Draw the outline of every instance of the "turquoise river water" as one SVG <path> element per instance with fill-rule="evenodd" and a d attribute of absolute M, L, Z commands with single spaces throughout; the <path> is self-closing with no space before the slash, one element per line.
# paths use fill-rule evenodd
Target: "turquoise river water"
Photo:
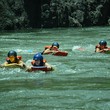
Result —
<path fill-rule="evenodd" d="M 0 64 L 4 63 L 7 56 L 8 50 L 15 50 L 19 53 L 17 54 L 22 56 L 22 60 L 28 65 L 29 65 L 35 53 L 43 51 L 44 46 L 51 45 L 54 41 L 59 42 L 60 46 L 60 50 L 64 51 L 68 51 L 68 56 L 64 57 L 59 56 L 45 55 L 44 57 L 47 61 L 47 62 L 53 66 L 55 70 L 51 72 L 47 73 L 41 71 L 37 72 L 26 72 L 25 70 L 17 68 L 0 68 L 0 110 L 110 110 L 110 54 L 96 53 L 94 52 L 95 46 L 101 39 L 105 39 L 110 47 L 110 27 L 91 27 L 89 28 L 68 28 L 46 29 L 40 29 L 28 30 L 8 32 L 0 32 Z"/>

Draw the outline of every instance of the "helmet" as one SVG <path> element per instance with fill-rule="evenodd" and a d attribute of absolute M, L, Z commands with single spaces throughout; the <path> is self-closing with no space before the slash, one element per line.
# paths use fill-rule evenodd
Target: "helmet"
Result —
<path fill-rule="evenodd" d="M 42 52 L 37 52 L 35 55 L 39 54 L 42 55 Z"/>
<path fill-rule="evenodd" d="M 104 40 L 102 40 L 98 43 L 101 45 L 102 45 L 106 46 L 107 44 L 108 43 Z"/>
<path fill-rule="evenodd" d="M 43 56 L 39 53 L 37 54 L 35 54 L 33 58 L 33 60 L 38 60 L 43 61 Z"/>
<path fill-rule="evenodd" d="M 15 51 L 11 50 L 12 51 L 9 51 L 7 55 L 8 57 L 12 56 L 17 57 L 17 53 Z"/>
<path fill-rule="evenodd" d="M 51 47 L 56 46 L 59 48 L 59 44 L 56 42 L 55 41 L 52 45 L 53 46 Z"/>

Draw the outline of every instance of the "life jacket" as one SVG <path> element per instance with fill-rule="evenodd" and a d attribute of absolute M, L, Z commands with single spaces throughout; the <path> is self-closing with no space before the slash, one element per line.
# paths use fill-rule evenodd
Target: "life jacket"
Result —
<path fill-rule="evenodd" d="M 43 61 L 43 65 L 37 65 L 40 66 L 44 66 L 47 61 L 46 60 L 45 58 Z M 32 60 L 31 64 L 34 66 L 37 66 L 35 64 L 35 60 Z"/>
<path fill-rule="evenodd" d="M 16 58 L 14 63 L 18 63 L 22 58 L 22 56 L 17 56 L 17 58 Z M 11 63 L 13 62 L 11 62 L 9 57 L 7 57 L 6 60 L 9 64 Z"/>
<path fill-rule="evenodd" d="M 95 51 L 96 53 L 96 48 L 99 48 L 99 50 L 102 50 L 100 46 L 101 45 L 96 45 L 95 47 Z M 104 49 L 101 53 L 105 52 Z M 105 49 L 109 48 L 107 47 L 103 48 Z"/>

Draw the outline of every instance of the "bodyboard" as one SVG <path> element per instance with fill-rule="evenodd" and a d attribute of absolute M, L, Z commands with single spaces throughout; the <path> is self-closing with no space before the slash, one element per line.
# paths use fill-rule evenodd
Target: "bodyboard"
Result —
<path fill-rule="evenodd" d="M 59 56 L 67 56 L 68 54 L 68 52 L 64 52 L 66 51 L 62 52 L 64 51 L 59 51 L 54 54 L 52 55 Z"/>
<path fill-rule="evenodd" d="M 53 69 L 50 69 L 50 70 L 45 66 L 33 66 L 31 67 L 32 71 L 43 71 L 47 72 L 48 71 L 53 71 Z"/>

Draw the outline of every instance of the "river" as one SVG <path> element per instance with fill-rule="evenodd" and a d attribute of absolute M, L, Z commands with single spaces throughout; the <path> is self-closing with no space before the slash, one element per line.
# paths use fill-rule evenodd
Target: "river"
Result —
<path fill-rule="evenodd" d="M 110 54 L 96 53 L 94 52 L 95 46 L 100 40 L 105 39 L 110 47 L 110 27 L 90 27 L 88 28 L 64 28 L 42 29 L 24 30 L 20 31 L 0 32 L 0 64 L 4 63 L 7 56 L 8 50 L 16 50 L 18 54 L 22 56 L 22 60 L 27 64 L 32 60 L 33 56 L 36 52 L 40 52 L 44 50 L 44 46 L 51 45 L 55 41 L 60 44 L 60 50 L 64 51 L 68 51 L 68 56 L 64 57 L 59 56 L 45 55 L 44 57 L 47 61 L 47 62 L 53 66 L 55 70 L 51 72 L 47 73 L 41 71 L 37 72 L 26 72 L 25 70 L 17 68 L 12 69 L 4 68 L 0 68 L 0 110 L 110 110 Z"/>

